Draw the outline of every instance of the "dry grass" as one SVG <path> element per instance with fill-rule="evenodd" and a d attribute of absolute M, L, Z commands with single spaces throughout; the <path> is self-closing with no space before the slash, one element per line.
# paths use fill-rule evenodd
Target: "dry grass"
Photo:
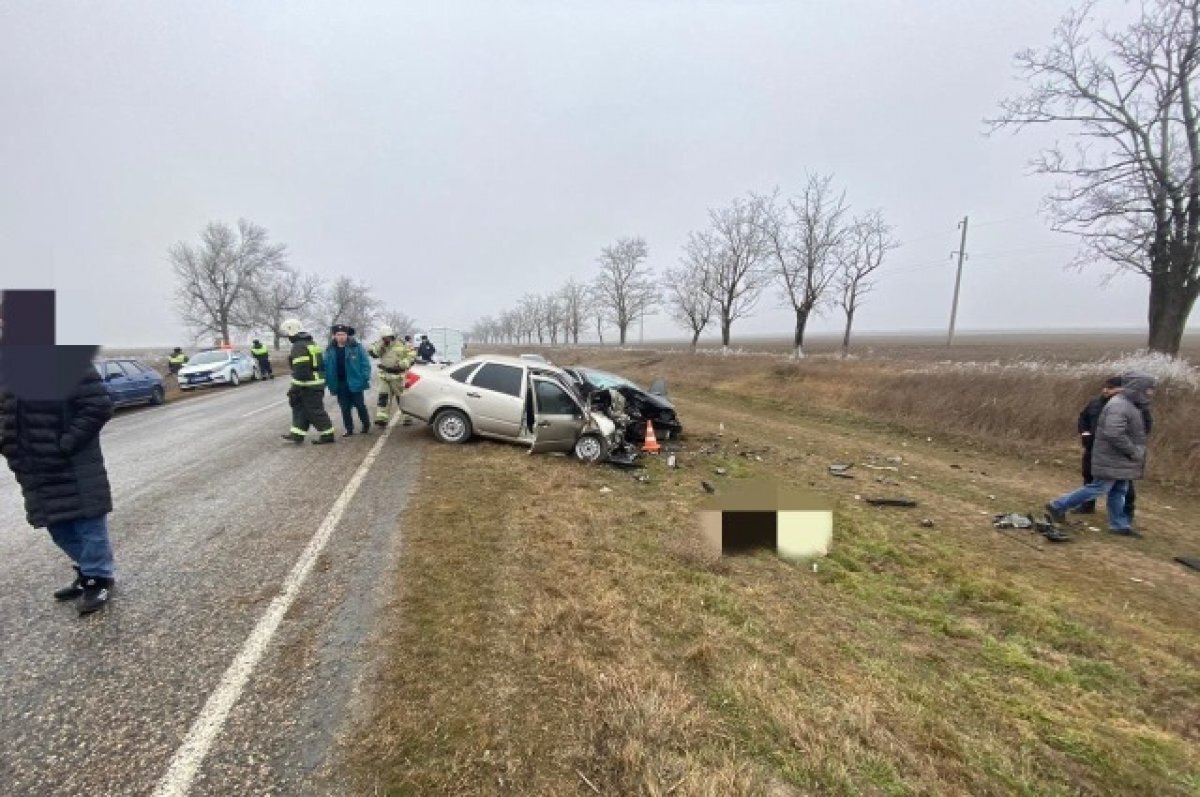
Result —
<path fill-rule="evenodd" d="M 801 391 L 762 365 L 718 381 L 696 363 L 625 353 L 608 365 L 670 375 L 689 431 L 678 472 L 650 462 L 651 483 L 498 444 L 429 447 L 424 485 L 405 516 L 406 552 L 374 703 L 353 759 L 364 794 L 844 795 L 1195 794 L 1200 783 L 1200 633 L 1195 626 L 1200 578 L 1170 563 L 1170 555 L 1200 546 L 1185 520 L 1200 508 L 1194 499 L 1149 487 L 1142 501 L 1156 533 L 1144 542 L 1116 540 L 1085 532 L 1075 543 L 1035 551 L 999 536 L 980 515 L 1037 504 L 1046 483 L 1069 476 L 1069 467 L 1035 466 L 876 427 L 809 403 L 812 389 Z M 769 476 L 829 492 L 839 503 L 835 549 L 816 572 L 763 555 L 711 561 L 698 550 L 692 513 L 718 464 L 735 476 Z M 845 482 L 824 476 L 828 461 L 902 452 L 904 489 L 923 502 L 918 515 L 868 509 L 853 493 L 892 489 L 868 480 Z M 723 451 L 707 458 L 695 451 L 721 421 L 726 427 Z M 748 378 L 781 391 L 750 402 L 738 391 Z M 821 405 L 854 394 L 823 382 Z M 745 446 L 765 451 L 762 463 L 736 455 Z M 934 517 L 935 530 L 920 529 L 916 519 Z"/>

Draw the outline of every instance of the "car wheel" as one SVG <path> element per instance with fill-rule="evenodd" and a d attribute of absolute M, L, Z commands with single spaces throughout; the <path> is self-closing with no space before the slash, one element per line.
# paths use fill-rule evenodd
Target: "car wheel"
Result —
<path fill-rule="evenodd" d="M 441 442 L 455 444 L 462 443 L 468 440 L 472 434 L 470 419 L 461 411 L 454 409 L 446 409 L 437 414 L 433 422 L 433 429 L 435 437 Z"/>
<path fill-rule="evenodd" d="M 240 383 L 240 379 L 236 370 L 231 369 L 229 373 L 229 379 L 228 377 L 229 384 L 233 387 L 237 387 Z"/>
<path fill-rule="evenodd" d="M 600 435 L 590 433 L 581 436 L 575 443 L 574 452 L 575 457 L 581 461 L 591 464 L 599 462 L 605 457 L 605 444 Z"/>
<path fill-rule="evenodd" d="M 165 399 L 164 389 L 160 386 L 154 388 L 151 396 L 150 403 L 155 406 L 163 404 Z"/>

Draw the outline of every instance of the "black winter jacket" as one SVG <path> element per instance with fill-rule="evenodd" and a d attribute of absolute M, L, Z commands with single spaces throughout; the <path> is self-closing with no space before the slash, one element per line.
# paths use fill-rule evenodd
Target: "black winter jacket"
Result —
<path fill-rule="evenodd" d="M 73 394 L 65 401 L 25 401 L 8 392 L 0 393 L 0 451 L 22 488 L 28 521 L 36 529 L 53 523 L 104 516 L 112 511 L 111 491 L 99 440 L 100 430 L 113 414 L 113 404 L 104 383 L 94 368 L 89 368 Z"/>

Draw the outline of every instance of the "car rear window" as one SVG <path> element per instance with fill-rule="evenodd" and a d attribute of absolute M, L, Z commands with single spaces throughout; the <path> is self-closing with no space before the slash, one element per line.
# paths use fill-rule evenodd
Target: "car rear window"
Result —
<path fill-rule="evenodd" d="M 522 368 L 496 363 L 486 363 L 479 370 L 472 381 L 474 386 L 516 397 L 521 396 L 521 385 L 524 372 Z"/>
<path fill-rule="evenodd" d="M 461 383 L 466 383 L 473 372 L 479 367 L 479 363 L 470 363 L 470 364 L 460 367 L 450 373 L 451 378 Z"/>

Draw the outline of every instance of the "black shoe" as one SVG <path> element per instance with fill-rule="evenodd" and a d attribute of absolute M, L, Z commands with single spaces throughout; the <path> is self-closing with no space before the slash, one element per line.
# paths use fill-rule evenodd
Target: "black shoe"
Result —
<path fill-rule="evenodd" d="M 388 422 L 387 420 L 378 419 L 375 421 L 375 425 L 381 427 L 381 428 L 386 426 Z"/>
<path fill-rule="evenodd" d="M 1066 515 L 1062 511 L 1054 509 L 1052 503 L 1048 503 L 1043 507 L 1048 517 L 1056 524 L 1065 524 L 1067 521 Z"/>
<path fill-rule="evenodd" d="M 371 428 L 369 424 L 364 424 L 361 430 L 361 434 L 369 435 L 371 431 Z"/>
<path fill-rule="evenodd" d="M 349 428 L 342 433 L 342 437 L 347 437 L 355 435 L 353 428 Z"/>
<path fill-rule="evenodd" d="M 335 443 L 335 439 L 331 434 L 326 436 L 322 436 L 317 438 L 312 441 L 313 445 L 322 445 L 331 444 Z"/>
<path fill-rule="evenodd" d="M 85 577 L 82 582 L 82 595 L 78 609 L 80 615 L 90 614 L 104 608 L 108 603 L 111 597 L 114 580 L 110 578 L 92 577 Z"/>
<path fill-rule="evenodd" d="M 298 445 L 303 443 L 305 438 L 302 436 L 290 433 L 281 435 L 281 438 L 285 440 L 293 443 Z"/>
<path fill-rule="evenodd" d="M 60 601 L 74 600 L 82 595 L 84 591 L 82 585 L 82 575 L 78 566 L 73 566 L 76 576 L 73 582 L 69 586 L 59 589 L 53 593 L 55 600 Z"/>
<path fill-rule="evenodd" d="M 1072 514 L 1096 514 L 1096 509 L 1095 504 L 1085 504 L 1073 510 L 1072 509 Z"/>
<path fill-rule="evenodd" d="M 1132 528 L 1126 528 L 1122 529 L 1108 529 L 1111 533 L 1116 535 L 1136 538 L 1140 539 L 1144 536 Z"/>

